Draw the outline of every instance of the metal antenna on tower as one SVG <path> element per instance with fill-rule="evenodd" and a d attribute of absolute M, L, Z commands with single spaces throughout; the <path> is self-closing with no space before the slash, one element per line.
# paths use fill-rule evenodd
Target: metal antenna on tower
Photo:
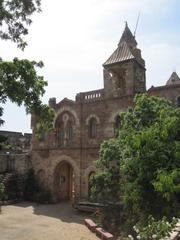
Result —
<path fill-rule="evenodd" d="M 140 16 L 140 10 L 138 13 L 138 16 L 135 29 L 134 33 L 134 37 L 135 37 L 138 25 Z"/>

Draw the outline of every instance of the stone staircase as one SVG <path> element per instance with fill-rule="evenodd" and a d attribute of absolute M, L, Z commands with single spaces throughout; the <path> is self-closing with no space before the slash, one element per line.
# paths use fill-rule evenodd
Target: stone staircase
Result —
<path fill-rule="evenodd" d="M 5 190 L 3 198 L 1 200 L 1 204 L 6 204 L 10 202 L 10 203 L 21 200 L 23 198 L 24 184 L 24 179 L 23 177 L 18 175 L 15 173 L 2 173 L 4 174 L 0 174 L 0 178 L 3 183 L 5 187 Z"/>

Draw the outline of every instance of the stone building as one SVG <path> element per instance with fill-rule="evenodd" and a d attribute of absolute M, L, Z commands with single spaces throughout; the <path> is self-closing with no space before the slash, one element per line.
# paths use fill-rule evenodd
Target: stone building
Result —
<path fill-rule="evenodd" d="M 98 159 L 98 154 L 100 145 L 104 140 L 115 136 L 117 130 L 120 126 L 121 122 L 119 115 L 120 112 L 125 111 L 128 107 L 133 105 L 134 94 L 146 92 L 145 62 L 142 57 L 140 49 L 137 48 L 137 43 L 126 22 L 126 26 L 116 49 L 103 65 L 104 81 L 104 88 L 93 91 L 77 93 L 75 101 L 65 98 L 61 101 L 57 103 L 55 98 L 49 99 L 49 105 L 55 110 L 56 114 L 54 121 L 54 131 L 50 134 L 44 134 L 43 138 L 39 141 L 33 135 L 32 146 L 32 163 L 38 180 L 42 188 L 50 191 L 53 197 L 54 202 L 75 198 L 77 200 L 81 198 L 87 198 L 89 193 L 89 178 L 96 170 L 94 161 Z M 180 105 L 180 80 L 176 73 L 173 73 L 165 86 L 157 87 L 152 87 L 148 90 L 148 94 L 164 97 L 170 100 L 175 104 Z M 32 118 L 32 130 L 35 126 Z"/>

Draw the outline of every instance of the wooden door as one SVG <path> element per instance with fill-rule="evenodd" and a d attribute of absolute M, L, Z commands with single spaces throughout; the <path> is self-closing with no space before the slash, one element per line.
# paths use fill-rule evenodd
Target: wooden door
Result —
<path fill-rule="evenodd" d="M 70 198 L 70 167 L 67 163 L 63 163 L 60 168 L 59 173 L 59 199 L 62 200 L 69 200 Z"/>

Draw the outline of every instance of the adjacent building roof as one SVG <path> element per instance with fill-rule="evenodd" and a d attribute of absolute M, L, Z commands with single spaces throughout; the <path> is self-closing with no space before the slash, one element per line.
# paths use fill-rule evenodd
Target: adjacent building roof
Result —
<path fill-rule="evenodd" d="M 168 81 L 167 80 L 166 85 L 179 84 L 180 84 L 180 79 L 176 72 L 173 72 L 170 77 Z"/>

